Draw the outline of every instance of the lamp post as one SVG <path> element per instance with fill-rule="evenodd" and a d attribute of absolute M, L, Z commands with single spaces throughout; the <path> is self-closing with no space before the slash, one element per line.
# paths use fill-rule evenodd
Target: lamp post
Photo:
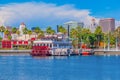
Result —
<path fill-rule="evenodd" d="M 104 35 L 104 51 L 105 49 L 105 33 Z"/>
<path fill-rule="evenodd" d="M 117 47 L 118 42 L 117 37 L 117 33 L 116 35 L 116 50 L 118 50 L 118 45 Z"/>
<path fill-rule="evenodd" d="M 110 48 L 110 24 L 109 22 L 108 34 L 108 51 Z"/>
<path fill-rule="evenodd" d="M 110 48 L 110 36 L 108 31 L 108 51 Z"/>
<path fill-rule="evenodd" d="M 116 32 L 116 50 L 118 50 L 118 41 L 117 34 L 119 31 L 119 30 L 118 28 L 118 32 Z"/>

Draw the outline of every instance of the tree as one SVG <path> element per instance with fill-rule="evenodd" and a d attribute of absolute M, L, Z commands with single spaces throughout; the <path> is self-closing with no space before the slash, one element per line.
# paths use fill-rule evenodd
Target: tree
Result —
<path fill-rule="evenodd" d="M 28 30 L 29 37 L 29 39 L 32 34 L 32 31 L 30 30 Z"/>
<path fill-rule="evenodd" d="M 115 38 L 114 33 L 111 33 L 110 36 L 110 44 L 113 45 L 115 44 L 115 41 L 116 39 L 115 40 L 116 36 Z"/>
<path fill-rule="evenodd" d="M 82 33 L 82 29 L 79 25 L 77 28 L 76 26 L 76 29 L 78 33 L 79 34 L 76 34 L 78 38 L 78 41 L 81 42 L 82 42 L 82 36 L 81 31 Z"/>
<path fill-rule="evenodd" d="M 40 33 L 42 30 L 38 27 L 36 27 L 35 26 L 34 31 L 36 34 L 37 36 L 39 32 Z"/>
<path fill-rule="evenodd" d="M 97 38 L 97 45 L 98 43 L 97 47 L 99 48 L 100 41 L 105 40 L 103 39 L 104 37 L 104 33 L 103 35 L 102 28 L 99 26 L 98 26 L 95 31 L 96 32 L 94 32 Z"/>
<path fill-rule="evenodd" d="M 38 37 L 40 40 L 43 36 L 44 38 L 44 32 L 42 30 L 38 35 L 37 39 Z"/>
<path fill-rule="evenodd" d="M 4 26 L 0 26 L 0 31 L 3 37 L 3 35 L 5 30 L 6 30 Z"/>
<path fill-rule="evenodd" d="M 2 37 L 0 37 L 0 41 L 2 41 Z"/>
<path fill-rule="evenodd" d="M 89 41 L 91 46 L 89 47 L 92 47 L 92 49 L 95 42 L 97 39 L 95 34 L 94 33 L 90 33 L 92 34 L 89 34 Z"/>
<path fill-rule="evenodd" d="M 12 28 L 12 33 L 16 33 L 17 32 L 17 28 L 15 27 Z"/>
<path fill-rule="evenodd" d="M 54 31 L 49 25 L 46 30 L 47 33 L 50 34 L 54 34 L 55 33 L 55 29 Z"/>
<path fill-rule="evenodd" d="M 78 48 L 78 35 L 77 37 L 78 31 L 74 28 L 73 27 L 70 31 L 70 36 L 72 39 L 72 44 L 74 48 Z"/>
<path fill-rule="evenodd" d="M 73 38 L 77 38 L 78 31 L 74 28 L 73 27 L 70 31 L 70 37 Z"/>
<path fill-rule="evenodd" d="M 58 28 L 59 32 L 62 32 L 60 33 L 66 34 L 67 32 L 67 31 L 63 26 L 59 26 Z"/>
<path fill-rule="evenodd" d="M 11 40 L 12 38 L 12 36 L 10 35 L 8 35 L 8 40 Z"/>
<path fill-rule="evenodd" d="M 25 34 L 25 40 L 26 38 L 26 34 L 28 33 L 28 29 L 25 27 L 23 30 L 23 34 Z"/>
<path fill-rule="evenodd" d="M 4 32 L 5 31 L 5 27 L 4 26 L 0 26 L 0 32 Z"/>
<path fill-rule="evenodd" d="M 18 29 L 16 32 L 17 35 L 20 35 L 20 31 Z"/>
<path fill-rule="evenodd" d="M 9 35 L 10 37 L 10 31 L 6 30 L 5 29 L 4 34 L 7 35 L 7 39 Z"/>
<path fill-rule="evenodd" d="M 120 41 L 120 26 L 115 30 L 114 35 L 118 40 L 119 41 Z M 120 42 L 119 42 L 119 43 L 120 43 Z"/>
<path fill-rule="evenodd" d="M 81 33 L 82 39 L 83 42 L 87 44 L 89 44 L 89 34 L 91 34 L 91 31 L 89 29 L 85 28 L 83 28 Z"/>
<path fill-rule="evenodd" d="M 5 29 L 4 34 L 8 36 L 10 33 L 10 31 L 6 30 Z"/>

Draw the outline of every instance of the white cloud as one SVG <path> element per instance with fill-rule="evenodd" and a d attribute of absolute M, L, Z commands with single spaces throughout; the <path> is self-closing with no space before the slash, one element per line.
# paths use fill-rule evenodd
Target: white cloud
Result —
<path fill-rule="evenodd" d="M 89 15 L 90 11 L 85 9 L 83 10 L 79 10 L 73 7 L 73 5 L 66 5 L 58 6 L 54 4 L 41 3 L 41 2 L 39 3 L 34 2 L 30 2 L 26 3 L 17 3 L 2 5 L 0 8 L 0 22 L 1 26 L 3 24 L 8 25 L 12 25 L 19 22 L 23 22 L 24 21 L 29 23 L 30 24 L 34 23 L 32 22 L 37 22 L 33 24 L 38 24 L 38 23 L 47 25 L 51 25 L 55 24 L 53 25 L 64 23 L 66 21 L 72 20 L 81 21 L 85 22 L 86 24 L 90 24 L 92 18 L 95 18 Z"/>

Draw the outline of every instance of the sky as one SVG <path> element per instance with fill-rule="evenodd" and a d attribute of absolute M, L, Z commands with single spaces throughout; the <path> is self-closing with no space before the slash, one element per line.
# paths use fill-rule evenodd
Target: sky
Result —
<path fill-rule="evenodd" d="M 99 19 L 104 18 L 115 18 L 116 20 L 117 26 L 119 26 L 120 14 L 120 9 L 119 5 L 120 1 L 118 0 L 82 0 L 11 0 L 0 0 L 0 25 L 10 26 L 17 27 L 19 26 L 21 22 L 24 22 L 28 28 L 39 26 L 43 29 L 44 29 L 48 26 L 55 28 L 57 24 L 58 25 L 64 24 L 65 22 L 72 21 L 76 21 L 81 22 L 79 21 L 86 22 L 84 23 L 88 25 L 91 23 L 91 19 L 93 18 L 96 19 L 96 23 Z"/>

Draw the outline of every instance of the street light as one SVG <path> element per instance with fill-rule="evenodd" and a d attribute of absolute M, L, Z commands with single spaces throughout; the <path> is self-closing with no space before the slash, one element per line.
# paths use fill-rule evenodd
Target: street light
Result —
<path fill-rule="evenodd" d="M 104 35 L 104 51 L 105 49 L 105 33 Z"/>
<path fill-rule="evenodd" d="M 108 51 L 110 48 L 110 36 L 108 31 Z"/>
<path fill-rule="evenodd" d="M 110 48 L 110 24 L 109 22 L 108 34 L 108 51 Z"/>
<path fill-rule="evenodd" d="M 118 50 L 118 49 L 117 42 L 118 44 L 117 36 L 117 32 L 116 34 L 116 50 Z"/>

